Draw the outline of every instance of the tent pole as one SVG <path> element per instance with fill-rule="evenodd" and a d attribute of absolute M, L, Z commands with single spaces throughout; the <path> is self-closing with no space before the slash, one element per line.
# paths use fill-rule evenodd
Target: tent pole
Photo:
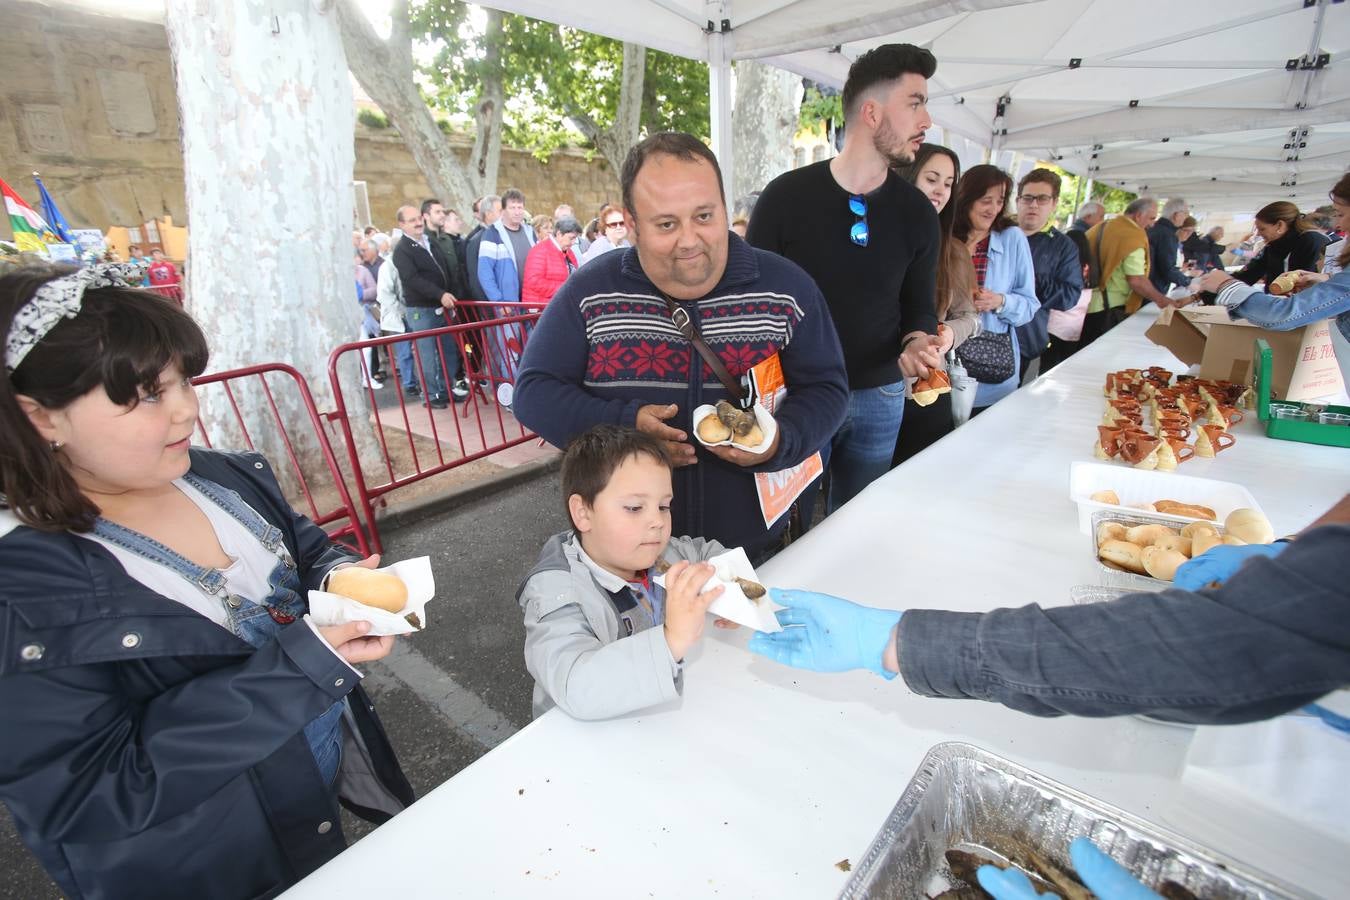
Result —
<path fill-rule="evenodd" d="M 722 173 L 725 191 L 731 191 L 734 180 L 734 160 L 732 140 L 731 39 L 729 24 L 731 9 L 730 0 L 707 0 L 704 7 L 707 18 L 707 58 L 709 67 L 710 131 L 712 149 L 718 160 Z M 728 192 L 725 198 L 729 209 L 734 200 Z"/>

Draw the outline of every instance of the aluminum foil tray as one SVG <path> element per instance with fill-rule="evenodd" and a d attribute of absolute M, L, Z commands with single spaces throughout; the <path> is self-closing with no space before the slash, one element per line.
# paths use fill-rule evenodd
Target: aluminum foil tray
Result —
<path fill-rule="evenodd" d="M 1270 877 L 1000 757 L 964 743 L 948 742 L 932 747 L 843 890 L 840 898 L 902 898 L 908 900 L 935 897 L 955 884 L 944 858 L 946 849 L 988 848 L 997 852 L 1013 839 L 1031 847 L 1066 869 L 1071 869 L 1067 846 L 1074 837 L 1086 836 L 1155 890 L 1165 881 L 1175 882 L 1205 900 L 1240 898 L 1310 898 L 1314 896 Z"/>
<path fill-rule="evenodd" d="M 1170 582 L 1113 568 L 1104 564 L 1097 554 L 1096 532 L 1102 522 L 1116 522 L 1130 527 L 1147 524 L 1157 524 L 1178 530 L 1186 524 L 1144 512 L 1115 512 L 1106 510 L 1094 512 L 1091 517 L 1091 533 L 1089 537 L 1090 550 L 1102 585 L 1136 592 L 1165 590 L 1172 586 Z M 1226 531 L 1221 523 L 1207 522 L 1222 536 Z"/>

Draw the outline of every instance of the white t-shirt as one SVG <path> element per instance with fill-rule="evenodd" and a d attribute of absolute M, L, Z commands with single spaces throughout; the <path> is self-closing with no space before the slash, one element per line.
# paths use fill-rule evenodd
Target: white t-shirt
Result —
<path fill-rule="evenodd" d="M 269 578 L 279 558 L 263 546 L 245 526 L 183 479 L 175 479 L 173 484 L 206 515 L 222 548 L 232 561 L 231 566 L 221 571 L 226 581 L 226 591 L 258 603 L 270 593 Z M 179 602 L 224 627 L 228 627 L 224 594 L 211 595 L 168 567 L 128 550 L 93 533 L 85 533 L 80 536 L 101 543 L 118 561 L 132 578 L 154 591 Z"/>

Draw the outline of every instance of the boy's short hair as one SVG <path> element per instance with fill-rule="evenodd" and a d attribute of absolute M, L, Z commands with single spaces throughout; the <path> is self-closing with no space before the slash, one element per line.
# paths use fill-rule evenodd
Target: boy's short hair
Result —
<path fill-rule="evenodd" d="M 1062 185 L 1062 179 L 1058 174 L 1046 168 L 1035 168 L 1022 177 L 1017 186 L 1018 194 L 1022 193 L 1027 183 L 1042 183 L 1050 185 L 1055 198 L 1059 197 Z"/>
<path fill-rule="evenodd" d="M 657 438 L 632 428 L 602 424 L 593 427 L 571 441 L 565 451 L 561 462 L 562 498 L 569 525 L 574 526 L 568 502 L 572 495 L 579 495 L 588 507 L 593 505 L 596 497 L 608 484 L 615 470 L 631 456 L 644 455 L 672 470 L 671 461 L 663 443 Z"/>

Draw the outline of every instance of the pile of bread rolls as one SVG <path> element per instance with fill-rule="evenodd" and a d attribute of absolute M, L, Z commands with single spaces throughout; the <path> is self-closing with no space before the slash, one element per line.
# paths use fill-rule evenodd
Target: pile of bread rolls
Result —
<path fill-rule="evenodd" d="M 1225 520 L 1222 534 L 1212 522 L 1198 521 L 1177 529 L 1161 524 L 1131 524 L 1108 520 L 1099 522 L 1096 535 L 1098 559 L 1108 567 L 1169 582 L 1173 580 L 1177 569 L 1189 559 L 1196 557 L 1219 545 L 1269 544 L 1275 539 L 1271 524 L 1260 512 L 1250 509 L 1236 509 Z"/>

